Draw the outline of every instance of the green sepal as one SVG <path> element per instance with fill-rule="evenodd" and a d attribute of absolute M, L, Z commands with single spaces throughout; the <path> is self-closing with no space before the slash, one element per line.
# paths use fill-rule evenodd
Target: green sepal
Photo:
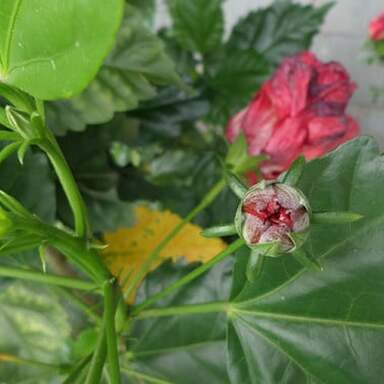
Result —
<path fill-rule="evenodd" d="M 20 203 L 14 198 L 3 191 L 0 190 L 0 204 L 10 211 L 25 218 L 31 218 L 32 216 L 30 212 L 26 209 L 25 209 L 21 203 Z"/>
<path fill-rule="evenodd" d="M 269 257 L 278 257 L 282 255 L 283 253 L 281 250 L 281 242 L 279 241 L 272 241 L 274 242 L 263 243 L 252 245 L 247 245 L 252 251 L 254 255 L 258 254 L 262 256 Z"/>
<path fill-rule="evenodd" d="M 3 148 L 0 152 L 0 164 L 5 160 L 17 150 L 21 144 L 21 142 L 15 142 L 13 143 L 12 143 Z"/>
<path fill-rule="evenodd" d="M 300 248 L 303 246 L 309 235 L 309 227 L 308 229 L 302 232 L 290 232 L 288 235 L 291 240 L 294 244 L 294 247 L 289 251 L 287 252 L 291 253 Z"/>
<path fill-rule="evenodd" d="M 313 213 L 311 218 L 311 222 L 315 224 L 345 224 L 354 222 L 359 220 L 363 218 L 364 216 L 360 214 L 354 212 L 348 211 L 342 211 L 338 212 L 321 212 Z"/>
<path fill-rule="evenodd" d="M 46 272 L 46 249 L 45 245 L 40 245 L 38 249 L 39 249 L 39 257 L 42 265 L 42 269 L 45 274 Z"/>
<path fill-rule="evenodd" d="M 25 139 L 29 139 L 33 137 L 33 131 L 30 123 L 29 116 L 25 113 L 15 108 L 10 106 L 6 106 L 5 111 L 7 118 L 13 130 L 21 135 Z"/>
<path fill-rule="evenodd" d="M 323 267 L 315 260 L 309 257 L 307 253 L 305 252 L 303 248 L 299 248 L 297 249 L 296 249 L 291 253 L 294 258 L 302 265 L 307 268 L 311 270 L 318 271 L 323 271 Z"/>
<path fill-rule="evenodd" d="M 227 173 L 226 176 L 226 182 L 227 184 L 236 196 L 240 198 L 242 200 L 245 196 L 248 190 L 247 186 L 235 175 L 231 173 Z"/>
<path fill-rule="evenodd" d="M 15 107 L 21 111 L 28 113 L 31 113 L 34 109 L 33 102 L 31 97 L 25 93 L 19 90 L 4 83 L 0 83 L 0 95 L 11 103 Z"/>
<path fill-rule="evenodd" d="M 24 163 L 24 158 L 27 151 L 30 146 L 34 145 L 38 145 L 42 143 L 43 141 L 40 139 L 33 139 L 31 140 L 27 140 L 22 143 L 18 149 L 17 154 L 18 160 L 21 165 L 25 164 Z"/>
<path fill-rule="evenodd" d="M 261 161 L 265 160 L 268 158 L 266 155 L 262 155 L 252 156 L 248 154 L 248 147 L 245 135 L 242 133 L 237 136 L 235 141 L 229 147 L 227 155 L 225 159 L 225 163 L 228 169 L 234 173 L 240 175 L 248 171 L 252 170 L 256 170 Z"/>
<path fill-rule="evenodd" d="M 292 164 L 291 166 L 279 179 L 282 183 L 287 184 L 291 186 L 296 186 L 303 172 L 306 161 L 304 156 L 299 156 Z"/>
<path fill-rule="evenodd" d="M 236 234 L 237 234 L 236 228 L 234 224 L 228 224 L 226 225 L 216 226 L 207 228 L 202 231 L 201 235 L 208 238 L 217 237 L 221 237 L 230 236 Z"/>

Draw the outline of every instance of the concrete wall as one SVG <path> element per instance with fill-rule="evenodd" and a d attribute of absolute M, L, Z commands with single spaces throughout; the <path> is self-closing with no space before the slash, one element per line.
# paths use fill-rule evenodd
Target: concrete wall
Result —
<path fill-rule="evenodd" d="M 369 21 L 379 13 L 384 11 L 384 0 L 336 0 L 335 5 L 328 15 L 321 32 L 314 41 L 313 50 L 322 60 L 335 60 L 341 62 L 349 71 L 358 88 L 351 102 L 349 111 L 360 123 L 363 133 L 375 136 L 384 149 L 384 97 L 374 104 L 371 91 L 372 86 L 381 86 L 384 90 L 384 66 L 368 66 L 363 50 L 363 46 L 367 38 L 367 30 Z M 228 31 L 240 17 L 247 14 L 250 10 L 270 4 L 272 0 L 225 0 L 225 17 Z M 169 23 L 163 0 L 159 0 L 158 25 L 163 25 Z M 319 5 L 329 2 L 327 0 L 300 0 L 301 3 Z"/>

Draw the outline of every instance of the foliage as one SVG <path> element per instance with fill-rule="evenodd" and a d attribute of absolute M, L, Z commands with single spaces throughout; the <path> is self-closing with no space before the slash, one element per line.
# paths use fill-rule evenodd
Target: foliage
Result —
<path fill-rule="evenodd" d="M 201 228 L 232 223 L 239 201 L 228 186 L 245 182 L 243 172 L 259 167 L 262 157 L 254 158 L 246 154 L 246 142 L 243 136 L 230 148 L 223 137 L 223 127 L 230 115 L 240 110 L 284 56 L 308 49 L 330 6 L 316 7 L 280 0 L 265 8 L 253 10 L 226 35 L 223 7 L 221 0 L 168 0 L 171 25 L 158 33 L 152 29 L 156 7 L 153 1 L 76 2 L 5 1 L 0 14 L 0 115 L 2 143 L 0 174 L 2 182 L 0 196 L 0 287 L 0 377 L 6 383 L 179 383 L 379 383 L 383 374 L 383 296 L 381 292 L 384 198 L 377 192 L 383 189 L 383 159 L 373 139 L 360 137 L 326 156 L 300 166 L 281 180 L 298 180 L 298 187 L 307 197 L 314 213 L 345 212 L 362 220 L 339 224 L 312 224 L 302 251 L 323 267 L 321 273 L 304 266 L 289 254 L 264 259 L 258 275 L 249 277 L 249 268 L 256 256 L 239 240 L 203 239 L 200 234 Z M 9 256 L 20 232 L 40 245 L 22 255 Z M 121 287 L 129 282 L 128 293 L 120 288 L 112 275 L 119 277 Z M 103 250 L 103 240 L 110 246 Z"/>

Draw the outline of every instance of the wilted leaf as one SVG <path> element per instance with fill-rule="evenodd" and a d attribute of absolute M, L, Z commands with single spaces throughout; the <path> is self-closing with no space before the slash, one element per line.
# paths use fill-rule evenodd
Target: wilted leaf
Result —
<path fill-rule="evenodd" d="M 109 245 L 104 254 L 105 262 L 113 274 L 118 277 L 122 284 L 128 284 L 130 276 L 135 274 L 150 254 L 169 232 L 182 220 L 179 216 L 168 211 L 158 211 L 142 206 L 138 206 L 135 210 L 136 224 L 130 228 L 122 228 L 115 232 L 104 234 L 104 241 Z M 161 252 L 159 260 L 151 266 L 153 270 L 166 259 L 176 260 L 183 257 L 187 262 L 205 262 L 209 260 L 225 248 L 225 243 L 218 239 L 206 239 L 200 235 L 201 228 L 193 224 L 187 224 Z"/>

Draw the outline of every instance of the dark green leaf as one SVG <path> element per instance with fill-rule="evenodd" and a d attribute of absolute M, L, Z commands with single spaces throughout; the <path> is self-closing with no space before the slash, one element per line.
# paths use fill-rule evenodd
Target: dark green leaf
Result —
<path fill-rule="evenodd" d="M 318 31 L 326 15 L 332 4 L 327 4 L 316 8 L 311 5 L 302 5 L 295 3 L 290 0 L 277 0 L 271 6 L 252 12 L 244 18 L 240 20 L 233 30 L 228 43 L 231 47 L 243 50 L 253 49 L 264 56 L 274 64 L 279 63 L 286 56 L 308 49 L 314 36 Z"/>
<path fill-rule="evenodd" d="M 204 54 L 214 49 L 221 44 L 224 28 L 224 23 L 223 12 L 221 6 L 221 0 L 168 0 L 169 7 L 173 22 L 174 33 L 181 45 L 187 49 Z"/>
<path fill-rule="evenodd" d="M 246 258 L 239 258 L 235 273 L 228 341 L 230 375 L 233 383 L 295 383 L 359 384 L 381 382 L 384 370 L 381 360 L 384 350 L 384 298 L 382 286 L 382 276 L 384 272 L 384 260 L 382 256 L 384 245 L 383 223 L 384 199 L 378 192 L 384 189 L 384 160 L 372 139 L 362 137 L 344 145 L 326 157 L 307 163 L 298 185 L 308 197 L 314 211 L 353 211 L 361 214 L 365 217 L 357 222 L 344 225 L 314 225 L 308 242 L 305 246 L 308 255 L 322 264 L 324 272 L 315 272 L 303 267 L 288 255 L 273 259 L 267 257 L 263 271 L 258 280 L 253 283 L 247 282 L 245 276 Z"/>
<path fill-rule="evenodd" d="M 213 100 L 213 112 L 210 112 L 217 118 L 222 118 L 218 121 L 225 123 L 230 116 L 244 106 L 257 91 L 262 83 L 266 78 L 270 71 L 270 65 L 262 55 L 252 49 L 244 50 L 228 47 L 216 68 L 214 73 L 208 80 L 208 84 L 210 88 L 214 93 Z"/>
<path fill-rule="evenodd" d="M 116 229 L 120 226 L 126 226 L 131 224 L 133 215 L 131 204 L 120 200 L 116 189 L 119 176 L 110 164 L 109 153 L 109 149 L 112 142 L 115 138 L 119 138 L 119 134 L 126 129 L 129 131 L 132 127 L 120 125 L 120 130 L 107 129 L 103 126 L 91 127 L 86 131 L 82 133 L 72 133 L 63 138 L 60 143 L 72 169 L 79 187 L 83 195 L 88 208 L 91 222 L 93 230 L 97 232 Z M 63 193 L 58 193 L 58 211 L 59 215 L 66 223 L 71 224 L 72 217 Z"/>
<path fill-rule="evenodd" d="M 110 54 L 94 80 L 82 94 L 67 101 L 59 101 L 48 105 L 48 116 L 50 124 L 57 133 L 63 133 L 67 130 L 79 131 L 84 130 L 86 125 L 104 123 L 112 119 L 115 113 L 130 110 L 137 107 L 140 101 L 149 99 L 155 96 L 156 91 L 152 84 L 162 85 L 171 83 L 180 85 L 180 80 L 175 71 L 173 63 L 166 54 L 161 40 L 146 26 L 140 13 L 133 7 L 127 5 L 125 15 L 115 47 Z"/>
<path fill-rule="evenodd" d="M 108 52 L 112 48 L 121 19 L 123 8 L 123 0 L 88 0 L 79 2 L 75 0 L 51 0 L 47 2 L 43 0 L 3 0 L 0 16 L 0 80 L 8 84 L 17 87 L 41 99 L 53 99 L 70 97 L 82 90 L 94 76 Z"/>
<path fill-rule="evenodd" d="M 16 156 L 14 155 L 0 165 L 0 188 L 21 202 L 27 209 L 36 214 L 44 220 L 53 222 L 55 215 L 56 209 L 55 190 L 55 186 L 51 176 L 49 167 L 46 157 L 40 154 L 34 154 L 28 153 L 25 157 L 23 166 L 19 164 Z"/>
<path fill-rule="evenodd" d="M 129 366 L 141 371 L 174 383 L 191 384 L 198 382 L 214 384 L 224 384 L 228 382 L 225 366 L 225 319 L 222 314 L 193 315 L 139 320 L 134 324 L 131 343 L 133 359 Z M 159 307 L 176 306 L 226 300 L 229 295 L 232 260 L 228 259 L 198 279 L 158 303 Z M 194 266 L 187 266 L 181 261 L 174 264 L 168 261 L 147 277 L 138 292 L 137 302 L 139 303 L 192 270 Z"/>

